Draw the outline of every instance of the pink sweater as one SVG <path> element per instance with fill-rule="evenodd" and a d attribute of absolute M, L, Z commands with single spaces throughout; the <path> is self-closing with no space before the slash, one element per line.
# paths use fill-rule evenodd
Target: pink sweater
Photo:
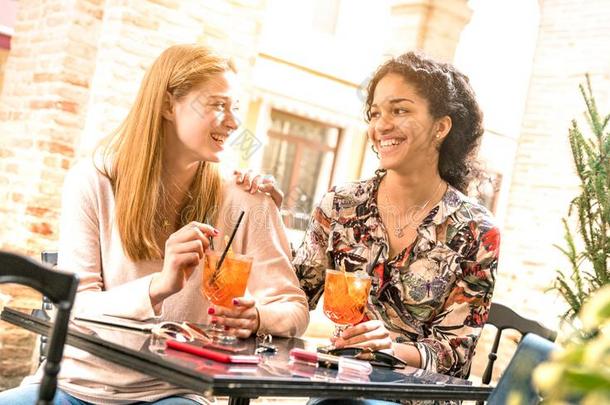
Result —
<path fill-rule="evenodd" d="M 73 313 L 94 312 L 143 320 L 155 316 L 149 297 L 149 286 L 153 274 L 161 270 L 162 260 L 133 262 L 124 254 L 114 219 L 114 196 L 109 180 L 98 172 L 91 161 L 77 164 L 67 175 L 63 190 L 58 265 L 60 269 L 76 272 L 81 280 Z M 297 336 L 303 333 L 309 320 L 308 306 L 292 267 L 288 242 L 279 213 L 270 198 L 260 193 L 252 195 L 242 190 L 230 181 L 223 183 L 223 200 L 216 227 L 220 232 L 219 240 L 224 240 L 224 235 L 230 233 L 241 210 L 246 212 L 232 245 L 235 252 L 254 256 L 254 261 L 246 293 L 255 298 L 260 316 L 260 332 L 283 336 Z M 173 386 L 133 370 L 112 364 L 80 350 L 67 347 L 60 373 L 59 386 L 70 394 L 83 400 L 96 403 L 117 404 L 138 401 L 153 401 L 169 395 L 184 394 L 187 390 Z M 184 289 L 163 302 L 161 319 L 207 323 L 207 310 L 209 303 L 200 291 L 201 269 L 197 269 L 189 279 Z M 39 381 L 40 371 L 26 379 L 24 383 Z M 203 397 L 188 396 L 203 403 Z"/>

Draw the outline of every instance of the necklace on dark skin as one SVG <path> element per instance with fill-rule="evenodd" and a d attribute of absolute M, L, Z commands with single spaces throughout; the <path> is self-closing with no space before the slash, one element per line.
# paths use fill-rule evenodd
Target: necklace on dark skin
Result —
<path fill-rule="evenodd" d="M 392 230 L 395 237 L 402 238 L 405 234 L 404 230 L 408 227 L 417 228 L 417 226 L 413 226 L 419 222 L 418 218 L 419 218 L 421 214 L 427 207 L 430 202 L 437 193 L 439 189 L 443 182 L 441 179 L 434 191 L 430 196 L 423 204 L 410 207 L 405 215 L 407 219 L 406 220 L 406 224 L 401 226 L 400 223 L 400 215 L 397 215 L 398 221 L 394 225 Z M 385 197 L 386 203 L 391 206 L 387 192 Z"/>

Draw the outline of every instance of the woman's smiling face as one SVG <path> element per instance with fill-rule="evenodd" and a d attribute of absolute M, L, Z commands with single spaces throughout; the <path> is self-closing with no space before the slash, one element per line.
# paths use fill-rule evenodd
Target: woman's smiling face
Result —
<path fill-rule="evenodd" d="M 218 162 L 225 143 L 231 132 L 235 130 L 239 124 L 237 113 L 239 106 L 238 94 L 239 88 L 236 75 L 231 72 L 223 72 L 215 75 L 204 84 L 173 103 L 173 111 L 169 119 L 173 121 L 174 131 L 173 147 L 179 147 L 182 156 L 189 157 L 193 161 L 205 161 Z"/>
<path fill-rule="evenodd" d="M 427 100 L 419 95 L 416 88 L 399 75 L 394 73 L 390 73 L 380 79 L 375 88 L 373 101 L 371 105 L 368 135 L 379 154 L 381 167 L 385 169 L 416 168 L 421 164 L 432 163 L 428 158 L 436 158 L 433 163 L 437 163 L 438 153 L 436 136 L 439 132 L 439 125 L 429 112 Z"/>

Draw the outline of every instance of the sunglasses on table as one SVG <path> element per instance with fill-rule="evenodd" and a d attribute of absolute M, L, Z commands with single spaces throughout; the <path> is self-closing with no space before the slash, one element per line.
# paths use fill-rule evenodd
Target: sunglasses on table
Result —
<path fill-rule="evenodd" d="M 166 321 L 154 326 L 150 331 L 154 336 L 166 339 L 172 339 L 181 342 L 197 342 L 205 344 L 206 347 L 218 349 L 231 352 L 239 352 L 247 350 L 247 345 L 225 345 L 217 343 L 212 336 L 199 326 L 191 322 L 181 322 L 181 323 Z M 272 336 L 268 334 L 256 336 L 256 343 L 255 354 L 275 354 L 278 348 L 272 344 Z"/>
<path fill-rule="evenodd" d="M 181 323 L 166 321 L 154 326 L 151 330 L 151 333 L 156 336 L 167 339 L 173 339 L 182 342 L 191 342 L 198 340 L 208 341 L 212 340 L 211 336 L 204 330 L 202 328 L 191 322 L 181 322 Z"/>
<path fill-rule="evenodd" d="M 318 351 L 324 353 L 336 356 L 343 356 L 369 362 L 373 366 L 396 369 L 402 369 L 406 367 L 407 363 L 397 357 L 382 351 L 373 351 L 369 349 L 354 347 L 346 347 L 344 348 L 328 349 L 322 348 L 318 348 Z"/>

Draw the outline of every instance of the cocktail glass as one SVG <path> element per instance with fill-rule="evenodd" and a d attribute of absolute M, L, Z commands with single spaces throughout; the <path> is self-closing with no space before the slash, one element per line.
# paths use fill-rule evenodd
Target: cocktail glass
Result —
<path fill-rule="evenodd" d="M 215 251 L 210 251 L 205 253 L 205 259 L 202 274 L 202 292 L 212 304 L 227 308 L 233 307 L 233 299 L 244 296 L 252 265 L 253 258 L 248 256 L 232 253 L 228 253 L 225 257 L 221 266 L 217 268 L 218 263 L 223 253 Z M 234 343 L 237 339 L 233 336 L 226 334 L 224 329 L 219 325 L 212 325 L 209 331 L 213 332 L 214 337 L 223 343 Z"/>
<path fill-rule="evenodd" d="M 371 279 L 365 272 L 357 272 L 351 273 L 327 269 L 325 278 L 324 301 L 323 311 L 326 316 L 336 324 L 333 336 L 336 338 L 341 336 L 342 331 L 348 326 L 356 324 L 361 321 L 364 316 L 364 312 L 367 304 L 371 286 Z"/>

